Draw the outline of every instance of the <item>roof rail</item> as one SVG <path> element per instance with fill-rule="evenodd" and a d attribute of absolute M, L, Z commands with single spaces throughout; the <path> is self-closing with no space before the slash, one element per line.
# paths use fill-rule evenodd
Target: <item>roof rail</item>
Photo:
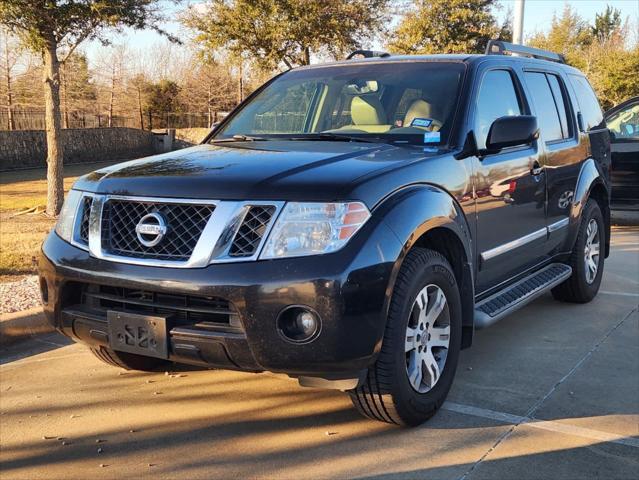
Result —
<path fill-rule="evenodd" d="M 521 56 L 552 61 L 559 63 L 566 63 L 565 57 L 561 54 L 549 51 L 506 42 L 499 40 L 489 40 L 486 50 L 486 55 L 499 55 L 514 54 Z"/>
<path fill-rule="evenodd" d="M 389 53 L 381 51 L 367 50 L 356 50 L 351 53 L 345 60 L 350 60 L 354 58 L 372 58 L 376 57 L 383 58 L 390 57 Z"/>

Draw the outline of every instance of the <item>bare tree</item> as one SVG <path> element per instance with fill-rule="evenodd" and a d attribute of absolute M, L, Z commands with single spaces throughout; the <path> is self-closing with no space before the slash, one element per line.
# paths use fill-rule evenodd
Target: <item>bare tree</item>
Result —
<path fill-rule="evenodd" d="M 11 40 L 13 40 L 6 29 L 2 29 L 0 39 L 2 39 L 2 54 L 2 65 L 4 77 L 5 97 L 6 101 L 7 119 L 7 126 L 8 130 L 14 130 L 15 126 L 13 114 L 13 70 L 17 63 L 18 55 L 14 53 L 17 49 L 17 42 Z"/>
<path fill-rule="evenodd" d="M 149 83 L 145 77 L 143 73 L 138 73 L 130 79 L 128 83 L 132 87 L 135 97 L 137 109 L 137 113 L 139 124 L 139 129 L 144 129 L 144 113 L 146 101 L 145 97 L 147 92 Z"/>
<path fill-rule="evenodd" d="M 116 99 L 116 95 L 120 90 L 123 74 L 123 65 L 125 61 L 126 53 L 126 49 L 125 45 L 117 45 L 112 48 L 107 60 L 110 72 L 109 75 L 109 93 L 107 121 L 108 121 L 108 127 L 114 127 L 114 111 Z"/>

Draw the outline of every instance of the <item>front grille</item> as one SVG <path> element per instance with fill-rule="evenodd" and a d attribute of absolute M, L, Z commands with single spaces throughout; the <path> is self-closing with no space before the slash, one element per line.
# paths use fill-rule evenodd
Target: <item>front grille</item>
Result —
<path fill-rule="evenodd" d="M 101 285 L 79 284 L 82 294 L 81 304 L 92 310 L 101 310 L 105 313 L 109 310 L 125 311 L 147 315 L 171 315 L 172 326 L 190 326 L 203 329 L 219 327 L 225 327 L 241 328 L 238 315 L 234 306 L 227 300 L 220 298 L 167 293 Z"/>
<path fill-rule="evenodd" d="M 88 245 L 89 239 L 89 225 L 90 213 L 93 200 L 93 197 L 89 196 L 85 196 L 83 200 L 81 208 L 82 208 L 81 214 L 80 227 L 79 239 L 82 244 Z"/>
<path fill-rule="evenodd" d="M 247 213 L 238 231 L 229 251 L 229 256 L 234 257 L 249 257 L 254 255 L 263 237 L 267 227 L 276 209 L 274 206 L 252 206 Z"/>
<path fill-rule="evenodd" d="M 129 257 L 181 261 L 185 261 L 189 259 L 215 207 L 214 205 L 205 205 L 121 200 L 111 199 L 103 206 L 102 223 L 102 248 L 112 254 Z M 136 233 L 136 227 L 142 218 L 149 213 L 158 213 L 165 219 L 168 229 L 163 239 L 156 245 L 148 247 L 142 244 L 139 240 Z"/>

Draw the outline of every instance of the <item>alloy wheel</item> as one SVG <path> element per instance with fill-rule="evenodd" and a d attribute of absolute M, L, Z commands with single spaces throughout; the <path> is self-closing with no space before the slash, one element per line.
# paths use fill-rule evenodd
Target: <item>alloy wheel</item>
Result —
<path fill-rule="evenodd" d="M 595 219 L 591 219 L 588 224 L 586 231 L 586 241 L 584 249 L 584 259 L 586 279 L 588 284 L 592 284 L 596 277 L 599 265 L 600 245 L 600 237 L 598 229 L 598 225 Z"/>
<path fill-rule="evenodd" d="M 425 393 L 432 389 L 441 377 L 446 362 L 450 341 L 450 317 L 446 297 L 441 288 L 433 284 L 429 284 L 419 292 L 412 307 L 406 331 L 405 347 L 406 361 L 406 370 L 410 384 L 418 393 Z"/>

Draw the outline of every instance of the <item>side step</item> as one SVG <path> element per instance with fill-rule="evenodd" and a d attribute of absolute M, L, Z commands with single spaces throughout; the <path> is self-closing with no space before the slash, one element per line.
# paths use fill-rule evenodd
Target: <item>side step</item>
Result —
<path fill-rule="evenodd" d="M 570 277 L 572 273 L 571 267 L 561 263 L 553 263 L 540 270 L 492 295 L 475 305 L 475 329 L 481 329 L 487 327 L 525 305 Z"/>

